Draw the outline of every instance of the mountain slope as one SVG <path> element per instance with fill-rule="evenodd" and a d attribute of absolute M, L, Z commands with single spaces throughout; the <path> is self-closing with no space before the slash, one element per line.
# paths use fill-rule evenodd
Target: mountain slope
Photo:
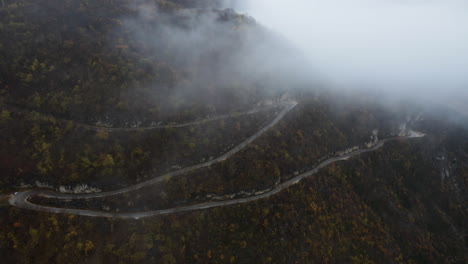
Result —
<path fill-rule="evenodd" d="M 216 10 L 217 1 L 43 0 L 5 0 L 0 8 L 0 173 L 0 255 L 5 263 L 375 263 L 463 263 L 467 262 L 466 223 L 466 194 L 468 178 L 468 131 L 461 119 L 403 102 L 395 105 L 381 105 L 379 95 L 348 94 L 295 80 L 300 67 L 287 68 L 299 57 L 275 36 L 249 18 L 228 10 Z M 422 138 L 392 140 L 374 151 L 329 164 L 311 176 L 267 198 L 246 203 L 134 220 L 99 218 L 25 210 L 9 205 L 7 199 L 17 191 L 50 187 L 59 191 L 87 191 L 114 190 L 222 157 L 259 132 L 259 136 L 225 159 L 143 188 L 110 197 L 65 201 L 35 197 L 30 201 L 67 208 L 91 209 L 106 212 L 141 212 L 201 203 L 231 195 L 247 195 L 273 187 L 313 168 L 322 161 L 358 149 L 367 149 L 378 140 L 407 134 L 412 130 L 424 133 Z M 296 106 L 276 120 L 285 103 L 298 102 Z"/>

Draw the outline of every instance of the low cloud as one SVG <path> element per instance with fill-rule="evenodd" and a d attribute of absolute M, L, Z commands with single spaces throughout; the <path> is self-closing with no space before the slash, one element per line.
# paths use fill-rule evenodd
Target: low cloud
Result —
<path fill-rule="evenodd" d="M 226 5 L 251 15 L 261 24 L 281 34 L 299 48 L 306 55 L 310 62 L 310 69 L 337 87 L 344 89 L 356 88 L 375 89 L 391 95 L 412 97 L 441 102 L 453 102 L 461 105 L 463 100 L 468 100 L 468 2 L 460 0 L 358 0 L 354 1 L 340 0 L 243 0 L 235 2 L 227 0 Z"/>
<path fill-rule="evenodd" d="M 164 11 L 154 4 L 142 4 L 134 7 L 135 15 L 123 19 L 123 27 L 125 32 L 131 32 L 131 36 L 139 45 L 135 52 L 144 55 L 145 59 L 155 62 L 169 62 L 177 71 L 176 81 L 173 87 L 168 88 L 170 100 L 169 105 L 175 105 L 172 101 L 182 104 L 192 103 L 196 100 L 221 106 L 226 105 L 227 100 L 235 106 L 235 100 L 242 104 L 247 104 L 264 99 L 266 95 L 275 93 L 275 90 L 281 89 L 300 79 L 299 65 L 303 65 L 301 57 L 285 39 L 258 25 L 253 18 L 246 16 L 240 16 L 232 10 L 203 9 L 174 9 Z"/>

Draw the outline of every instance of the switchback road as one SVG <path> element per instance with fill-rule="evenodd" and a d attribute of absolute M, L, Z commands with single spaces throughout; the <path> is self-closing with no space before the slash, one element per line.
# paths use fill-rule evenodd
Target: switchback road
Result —
<path fill-rule="evenodd" d="M 321 169 L 333 163 L 351 158 L 361 154 L 374 151 L 382 147 L 388 141 L 424 137 L 424 134 L 412 131 L 406 136 L 402 136 L 383 139 L 376 142 L 372 147 L 359 149 L 343 155 L 330 158 L 320 163 L 313 169 L 296 176 L 289 180 L 279 184 L 273 188 L 260 194 L 251 196 L 220 201 L 212 201 L 196 204 L 153 211 L 135 212 L 129 213 L 111 212 L 80 209 L 63 208 L 34 204 L 28 200 L 36 196 L 66 200 L 98 198 L 102 198 L 137 190 L 145 186 L 161 182 L 165 180 L 200 168 L 207 167 L 215 163 L 225 160 L 239 151 L 259 137 L 281 120 L 284 116 L 288 112 L 298 104 L 294 102 L 286 105 L 273 121 L 243 142 L 223 155 L 213 160 L 189 167 L 178 170 L 129 187 L 113 191 L 89 194 L 69 194 L 57 193 L 50 190 L 40 189 L 34 189 L 16 193 L 10 197 L 9 204 L 19 208 L 51 213 L 57 213 L 97 217 L 117 218 L 126 219 L 137 219 L 147 217 L 171 214 L 239 204 L 251 202 L 270 197 L 297 183 L 307 177 L 314 175 Z"/>

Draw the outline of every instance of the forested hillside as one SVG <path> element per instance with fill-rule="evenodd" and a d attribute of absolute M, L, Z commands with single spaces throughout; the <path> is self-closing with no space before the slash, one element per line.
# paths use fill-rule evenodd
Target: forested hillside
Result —
<path fill-rule="evenodd" d="M 90 122 L 105 121 L 120 125 L 136 120 L 159 120 L 167 118 L 188 119 L 215 111 L 222 112 L 259 99 L 255 94 L 255 88 L 242 86 L 231 83 L 222 83 L 218 77 L 222 72 L 219 66 L 229 62 L 229 58 L 241 50 L 242 36 L 246 34 L 241 27 L 252 27 L 251 19 L 226 11 L 186 9 L 170 1 L 155 1 L 151 2 L 119 0 L 115 1 L 22 1 L 6 1 L 0 12 L 0 29 L 1 69 L 0 85 L 3 102 L 76 120 Z M 211 44 L 210 36 L 223 40 L 222 45 Z M 212 23 L 212 27 L 207 27 L 205 23 Z M 190 37 L 190 32 L 199 36 Z M 173 34 L 179 34 L 181 38 L 176 38 Z M 169 34 L 168 29 L 174 29 Z"/>
<path fill-rule="evenodd" d="M 300 57 L 276 36 L 256 23 L 254 19 L 231 10 L 220 10 L 220 1 L 212 0 L 2 0 L 0 4 L 0 248 L 2 263 L 201 263 L 464 263 L 468 261 L 467 236 L 468 131 L 466 125 L 449 112 L 437 115 L 420 106 L 406 103 L 382 104 L 380 95 L 341 93 L 317 83 L 306 84 L 295 75 L 301 67 L 290 67 Z M 141 218 L 97 217 L 55 213 L 54 207 L 113 214 L 147 212 L 201 204 L 197 210 Z M 322 162 L 349 154 L 349 158 L 333 162 L 271 196 L 245 203 L 206 208 L 202 205 L 225 200 L 258 196 L 315 168 Z M 27 210 L 13 204 L 11 199 L 30 190 L 39 193 L 20 202 L 52 207 L 48 212 Z M 126 189 L 120 193 L 86 199 L 66 199 L 41 195 L 47 192 L 75 195 L 116 191 Z M 272 63 L 279 58 L 285 63 L 280 67 Z M 132 189 L 159 177 L 159 181 Z"/>

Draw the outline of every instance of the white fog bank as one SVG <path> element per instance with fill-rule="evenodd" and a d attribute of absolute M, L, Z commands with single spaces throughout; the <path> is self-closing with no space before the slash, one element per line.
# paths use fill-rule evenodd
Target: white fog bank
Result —
<path fill-rule="evenodd" d="M 447 97 L 458 101 L 462 98 L 468 101 L 468 1 L 464 0 L 283 0 L 240 0 L 233 7 L 252 16 L 260 23 L 280 33 L 301 49 L 309 58 L 315 71 L 338 86 L 350 88 L 362 86 L 382 89 L 386 92 L 416 96 L 423 96 L 431 101 Z"/>

